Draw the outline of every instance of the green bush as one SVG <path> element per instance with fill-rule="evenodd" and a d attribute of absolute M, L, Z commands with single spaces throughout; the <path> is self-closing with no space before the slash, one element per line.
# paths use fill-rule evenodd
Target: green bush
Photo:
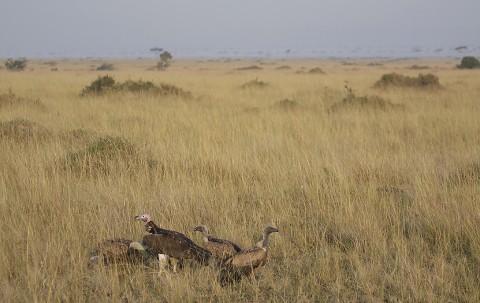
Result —
<path fill-rule="evenodd" d="M 139 81 L 128 80 L 121 84 L 118 84 L 117 89 L 118 90 L 123 90 L 133 92 L 143 92 L 152 91 L 156 89 L 156 87 L 154 83 L 149 81 L 144 81 L 140 79 Z"/>
<path fill-rule="evenodd" d="M 11 58 L 8 58 L 5 63 L 5 68 L 6 66 L 7 70 L 16 71 L 21 71 L 25 69 L 27 64 L 27 62 L 26 58 L 19 58 L 15 59 Z"/>
<path fill-rule="evenodd" d="M 101 71 L 112 71 L 114 69 L 113 64 L 103 63 L 103 64 L 96 68 L 96 70 Z"/>
<path fill-rule="evenodd" d="M 173 85 L 163 83 L 158 86 L 150 81 L 136 80 L 138 81 L 128 80 L 122 83 L 117 83 L 113 77 L 107 75 L 99 78 L 84 88 L 81 94 L 82 96 L 91 95 L 100 95 L 105 93 L 118 92 L 147 93 L 151 93 L 157 95 L 166 96 L 189 97 L 191 96 L 191 94 Z"/>
<path fill-rule="evenodd" d="M 406 76 L 399 74 L 395 73 L 391 73 L 382 75 L 381 79 L 376 82 L 374 86 L 376 88 L 402 87 L 405 88 L 441 88 L 438 77 L 432 74 L 421 74 L 417 77 Z"/>
<path fill-rule="evenodd" d="M 472 56 L 466 56 L 462 58 L 460 65 L 457 66 L 458 68 L 463 69 L 473 69 L 480 68 L 480 61 L 476 58 Z"/>
<path fill-rule="evenodd" d="M 106 93 L 115 89 L 115 83 L 116 85 L 114 78 L 108 75 L 104 75 L 106 76 L 100 76 L 89 85 L 84 88 L 81 95 L 83 96 L 93 94 L 97 95 Z"/>
<path fill-rule="evenodd" d="M 345 87 L 347 94 L 342 101 L 334 104 L 329 108 L 329 111 L 334 112 L 343 109 L 373 109 L 384 110 L 396 108 L 397 109 L 405 109 L 404 105 L 398 104 L 394 104 L 390 101 L 379 96 L 373 95 L 368 95 L 358 96 L 354 90 L 346 82 Z"/>

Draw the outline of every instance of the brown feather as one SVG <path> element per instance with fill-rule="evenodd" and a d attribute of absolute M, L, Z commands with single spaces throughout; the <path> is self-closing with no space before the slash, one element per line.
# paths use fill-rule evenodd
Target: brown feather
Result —
<path fill-rule="evenodd" d="M 129 251 L 129 245 L 134 241 L 130 240 L 121 238 L 116 238 L 112 239 L 107 239 L 100 242 L 92 253 L 88 263 L 88 267 L 91 268 L 97 263 L 100 262 L 105 265 L 116 263 L 144 263 L 150 265 L 154 257 L 148 254 L 141 254 L 143 253 Z"/>
<path fill-rule="evenodd" d="M 216 259 L 222 261 L 227 259 L 231 257 L 237 253 L 237 252 L 231 244 L 227 243 L 215 242 L 211 242 L 209 241 L 204 244 L 205 248 L 212 253 L 212 256 Z"/>

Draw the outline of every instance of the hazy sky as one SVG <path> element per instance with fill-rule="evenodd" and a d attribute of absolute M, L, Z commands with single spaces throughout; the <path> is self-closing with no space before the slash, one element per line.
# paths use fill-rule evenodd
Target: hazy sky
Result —
<path fill-rule="evenodd" d="M 157 46 L 169 49 L 228 48 L 306 47 L 403 46 L 435 46 L 480 45 L 480 0 L 276 0 L 88 0 L 0 0 L 0 57 L 22 55 L 31 53 L 94 52 L 142 50 Z"/>

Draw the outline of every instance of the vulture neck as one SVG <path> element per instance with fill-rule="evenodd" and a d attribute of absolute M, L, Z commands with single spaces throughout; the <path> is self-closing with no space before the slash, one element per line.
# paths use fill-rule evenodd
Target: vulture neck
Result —
<path fill-rule="evenodd" d="M 264 232 L 262 240 L 257 243 L 256 246 L 266 251 L 267 249 L 268 244 L 269 240 L 269 233 Z"/>
<path fill-rule="evenodd" d="M 156 225 L 153 221 L 149 221 L 145 224 L 145 228 L 148 232 L 149 228 L 147 227 L 151 227 L 151 228 L 150 232 L 152 233 L 156 233 L 160 230 L 162 230 L 161 228 Z"/>
<path fill-rule="evenodd" d="M 203 237 L 203 241 L 206 243 L 209 242 L 209 233 L 208 229 L 204 228 L 202 230 Z"/>

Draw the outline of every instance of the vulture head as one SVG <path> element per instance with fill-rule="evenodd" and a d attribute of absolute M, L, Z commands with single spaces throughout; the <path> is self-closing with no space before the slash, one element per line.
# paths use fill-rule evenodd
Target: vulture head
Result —
<path fill-rule="evenodd" d="M 274 232 L 278 232 L 280 231 L 276 228 L 269 226 L 268 226 L 264 229 L 263 233 L 263 237 L 261 241 L 256 244 L 256 246 L 266 250 L 268 245 L 269 239 L 269 235 Z"/>
<path fill-rule="evenodd" d="M 200 225 L 196 227 L 195 226 L 194 231 L 198 231 L 202 233 L 203 235 L 203 240 L 205 243 L 209 241 L 209 232 L 206 226 L 204 225 Z"/>
<path fill-rule="evenodd" d="M 202 232 L 204 236 L 208 236 L 209 234 L 209 232 L 206 226 L 204 225 L 200 225 L 196 227 L 195 226 L 194 231 L 197 231 Z"/>
<path fill-rule="evenodd" d="M 138 216 L 137 217 L 136 215 L 135 220 L 144 221 L 142 222 L 147 223 L 151 221 L 151 218 L 149 214 L 143 214 Z"/>
<path fill-rule="evenodd" d="M 273 227 L 267 226 L 264 230 L 263 234 L 264 233 L 266 235 L 268 235 L 274 232 L 279 232 L 279 230 L 278 229 Z"/>

